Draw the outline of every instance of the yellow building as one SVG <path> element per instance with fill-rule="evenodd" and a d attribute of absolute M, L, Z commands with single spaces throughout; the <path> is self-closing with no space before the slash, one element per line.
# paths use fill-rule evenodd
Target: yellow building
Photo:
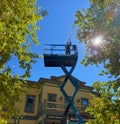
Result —
<path fill-rule="evenodd" d="M 26 94 L 21 94 L 20 99 L 21 97 L 22 102 L 16 104 L 20 111 L 20 115 L 19 119 L 12 119 L 8 120 L 8 124 L 61 124 L 61 120 L 65 110 L 67 104 L 65 101 L 64 97 L 61 92 L 60 90 L 60 86 L 65 77 L 65 76 L 56 77 L 52 75 L 50 79 L 42 78 L 40 78 L 38 82 L 28 81 L 28 83 L 32 86 Z M 78 82 L 79 88 L 79 90 L 76 95 L 74 99 L 74 104 L 78 111 L 82 117 L 83 118 L 83 122 L 87 121 L 90 117 L 88 113 L 85 113 L 85 109 L 89 104 L 89 102 L 91 98 L 90 93 L 93 93 L 93 88 L 85 85 L 85 82 L 83 82 L 74 77 L 73 78 Z M 65 90 L 69 97 L 72 96 L 72 95 L 74 91 L 74 86 L 70 83 L 69 79 L 65 86 L 64 90 Z M 73 124 L 72 121 L 77 121 L 73 112 L 71 111 L 73 110 L 69 110 L 67 121 L 69 124 Z"/>

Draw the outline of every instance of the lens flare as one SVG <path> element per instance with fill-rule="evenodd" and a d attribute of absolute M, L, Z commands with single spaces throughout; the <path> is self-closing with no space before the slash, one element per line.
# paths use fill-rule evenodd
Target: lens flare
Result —
<path fill-rule="evenodd" d="M 93 41 L 93 43 L 96 47 L 97 46 L 101 44 L 103 40 L 102 36 L 100 36 L 96 37 Z"/>

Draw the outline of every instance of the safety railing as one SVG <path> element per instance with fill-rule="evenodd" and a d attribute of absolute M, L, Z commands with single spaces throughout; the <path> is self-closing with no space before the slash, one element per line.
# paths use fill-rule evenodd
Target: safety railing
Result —
<path fill-rule="evenodd" d="M 75 45 L 68 45 L 70 44 L 65 45 L 57 44 L 58 45 L 52 44 L 45 44 L 44 47 L 44 54 L 54 54 L 67 55 L 72 55 L 77 53 L 77 46 Z"/>
<path fill-rule="evenodd" d="M 44 99 L 43 105 L 41 109 L 43 110 L 43 108 L 45 112 L 46 111 L 48 110 L 52 112 L 52 111 L 61 112 L 63 113 L 66 107 L 67 107 L 67 103 L 61 102 L 53 102 L 45 100 Z M 85 110 L 87 107 L 88 106 L 83 106 L 80 104 L 81 105 L 75 104 L 76 107 L 79 112 L 85 112 Z M 70 111 L 71 112 L 72 112 L 71 108 Z M 54 114 L 56 114 L 55 112 Z"/>

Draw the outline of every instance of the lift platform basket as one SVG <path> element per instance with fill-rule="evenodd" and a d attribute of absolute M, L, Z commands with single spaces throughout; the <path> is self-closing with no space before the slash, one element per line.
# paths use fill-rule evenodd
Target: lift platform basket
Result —
<path fill-rule="evenodd" d="M 62 65 L 70 67 L 74 65 L 76 62 L 78 58 L 77 46 L 75 45 L 68 45 L 70 46 L 64 45 L 58 45 L 50 44 L 46 44 L 44 48 L 44 65 L 47 67 L 60 67 Z"/>

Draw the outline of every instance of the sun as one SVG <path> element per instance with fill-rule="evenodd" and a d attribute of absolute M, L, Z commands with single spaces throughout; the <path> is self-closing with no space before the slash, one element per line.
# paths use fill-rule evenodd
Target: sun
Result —
<path fill-rule="evenodd" d="M 95 46 L 99 46 L 102 42 L 103 41 L 103 37 L 102 36 L 98 36 L 94 38 L 93 43 Z"/>

